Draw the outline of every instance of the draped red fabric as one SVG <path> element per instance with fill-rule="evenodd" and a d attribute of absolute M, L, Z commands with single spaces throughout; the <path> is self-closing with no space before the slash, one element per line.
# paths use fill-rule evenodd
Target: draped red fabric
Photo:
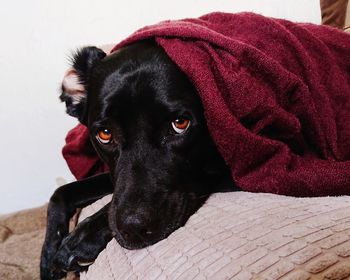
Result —
<path fill-rule="evenodd" d="M 88 177 L 108 171 L 108 167 L 100 160 L 91 143 L 89 139 L 89 133 L 87 127 L 81 124 L 69 131 L 66 137 L 66 143 L 62 150 L 62 153 L 72 173 L 77 180 L 83 179 Z"/>
<path fill-rule="evenodd" d="M 188 19 L 164 22 L 141 29 L 117 45 L 113 51 L 139 40 L 154 38 L 168 55 L 191 80 L 194 84 L 202 101 L 209 130 L 214 141 L 230 169 L 237 184 L 242 190 L 256 192 L 267 192 L 298 196 L 313 196 L 350 194 L 350 35 L 331 27 L 308 24 L 298 24 L 285 20 L 264 17 L 253 13 L 228 14 L 224 13 L 212 13 L 196 19 Z M 70 167 L 81 169 L 88 166 L 79 162 L 86 157 L 77 157 L 74 164 L 67 159 L 70 150 L 66 147 L 65 155 Z M 87 138 L 80 135 L 76 141 L 85 142 Z M 90 172 L 82 171 L 84 175 Z"/>

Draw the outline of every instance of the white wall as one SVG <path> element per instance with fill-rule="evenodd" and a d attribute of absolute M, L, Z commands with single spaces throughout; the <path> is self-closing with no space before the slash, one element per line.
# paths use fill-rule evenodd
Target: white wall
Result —
<path fill-rule="evenodd" d="M 120 1 L 113 0 L 99 1 L 77 0 L 35 0 L 25 1 L 15 0 L 11 1 L 1 1 L 0 18 L 0 150 L 0 214 L 28 207 L 36 206 L 46 202 L 56 186 L 56 177 L 63 177 L 68 181 L 73 179 L 61 156 L 61 150 L 67 130 L 73 127 L 76 121 L 64 114 L 64 106 L 58 102 L 59 83 L 68 64 L 67 56 L 78 46 L 90 44 L 116 43 L 137 29 L 145 25 L 155 23 L 161 20 L 197 16 L 213 11 L 237 12 L 242 11 L 254 11 L 266 15 L 299 21 L 320 22 L 319 0 L 313 0 L 193 0 L 182 0 L 172 1 L 158 0 L 138 1 L 134 0 Z"/>

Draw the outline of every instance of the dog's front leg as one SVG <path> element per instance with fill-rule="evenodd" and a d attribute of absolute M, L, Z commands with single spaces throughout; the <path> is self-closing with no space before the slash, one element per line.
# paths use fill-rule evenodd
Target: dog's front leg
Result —
<path fill-rule="evenodd" d="M 50 279 L 61 278 L 65 274 L 61 272 L 55 273 L 52 266 L 53 259 L 63 239 L 69 233 L 69 221 L 76 211 L 77 208 L 85 207 L 105 195 L 113 192 L 113 186 L 110 179 L 110 175 L 106 173 L 89 178 L 84 180 L 71 183 L 63 186 L 57 189 L 50 199 L 47 214 L 47 228 L 46 235 L 42 250 L 40 267 L 41 279 Z"/>

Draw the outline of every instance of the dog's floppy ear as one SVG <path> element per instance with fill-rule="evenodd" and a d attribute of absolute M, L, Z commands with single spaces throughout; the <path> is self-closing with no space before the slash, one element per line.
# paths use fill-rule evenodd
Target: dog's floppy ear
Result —
<path fill-rule="evenodd" d="M 72 59 L 72 67 L 66 73 L 63 79 L 62 84 L 62 92 L 60 96 L 61 101 L 66 103 L 66 110 L 68 114 L 74 117 L 78 118 L 79 121 L 84 124 L 85 122 L 85 114 L 87 95 L 87 89 L 88 87 L 90 74 L 92 69 L 96 64 L 99 61 L 105 57 L 106 53 L 100 49 L 95 47 L 84 47 L 75 53 Z"/>

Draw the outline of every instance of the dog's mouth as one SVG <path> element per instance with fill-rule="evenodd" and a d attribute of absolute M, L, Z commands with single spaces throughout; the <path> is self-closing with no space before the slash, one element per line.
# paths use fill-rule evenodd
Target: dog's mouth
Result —
<path fill-rule="evenodd" d="M 139 239 L 129 240 L 125 239 L 122 235 L 118 230 L 112 232 L 113 236 L 119 244 L 121 246 L 126 249 L 132 250 L 141 249 L 152 245 L 166 238 L 180 226 L 176 226 L 172 224 L 171 224 L 163 230 L 155 233 L 149 234 L 145 234 L 144 236 L 138 235 Z"/>
<path fill-rule="evenodd" d="M 194 200 L 190 198 L 185 198 L 181 199 L 181 203 L 178 203 L 175 211 L 172 211 L 172 215 L 165 216 L 161 219 L 159 224 L 156 230 L 152 231 L 136 232 L 138 233 L 133 232 L 126 234 L 116 226 L 115 227 L 113 222 L 111 226 L 113 236 L 119 244 L 122 247 L 130 250 L 141 249 L 152 245 L 162 240 L 167 238 L 172 233 L 179 228 L 185 224 L 192 214 L 194 214 L 198 209 L 205 201 L 209 196 L 203 196 Z M 160 210 L 159 213 L 163 213 L 167 211 Z M 130 237 L 130 233 L 132 236 L 132 238 Z"/>

